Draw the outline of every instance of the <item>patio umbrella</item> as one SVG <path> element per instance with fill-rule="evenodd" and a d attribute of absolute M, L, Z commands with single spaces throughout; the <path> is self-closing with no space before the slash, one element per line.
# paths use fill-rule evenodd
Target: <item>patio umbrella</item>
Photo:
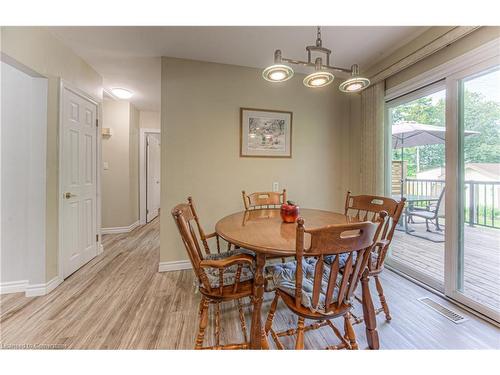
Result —
<path fill-rule="evenodd" d="M 436 144 L 445 144 L 445 135 L 446 129 L 443 127 L 432 125 L 422 124 L 411 121 L 409 122 L 401 122 L 397 123 L 392 126 L 392 147 L 395 149 L 401 148 L 401 198 L 403 198 L 403 192 L 404 180 L 403 171 L 404 149 L 406 147 L 412 147 Z M 476 134 L 480 132 L 464 130 L 464 136 L 468 136 Z"/>

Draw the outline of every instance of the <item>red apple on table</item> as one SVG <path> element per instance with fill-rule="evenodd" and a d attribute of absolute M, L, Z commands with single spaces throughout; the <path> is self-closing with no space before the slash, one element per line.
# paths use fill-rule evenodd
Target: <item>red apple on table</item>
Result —
<path fill-rule="evenodd" d="M 299 206 L 298 206 L 293 202 L 289 200 L 286 203 L 282 204 L 280 212 L 281 217 L 284 223 L 295 223 L 299 215 Z"/>

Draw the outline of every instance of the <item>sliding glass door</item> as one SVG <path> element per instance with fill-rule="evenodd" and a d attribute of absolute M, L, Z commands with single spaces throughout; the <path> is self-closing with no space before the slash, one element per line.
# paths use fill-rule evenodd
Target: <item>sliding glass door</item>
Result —
<path fill-rule="evenodd" d="M 444 213 L 445 165 L 445 135 L 446 131 L 445 112 L 446 89 L 443 81 L 394 100 L 387 104 L 387 115 L 389 131 L 390 156 L 387 167 L 389 171 L 386 184 L 387 188 L 386 194 L 398 199 L 405 197 L 407 201 L 406 209 L 394 235 L 391 249 L 387 260 L 388 264 L 425 283 L 439 290 L 444 291 L 445 232 L 446 228 Z"/>
<path fill-rule="evenodd" d="M 386 194 L 396 198 L 405 197 L 408 203 L 395 235 L 387 260 L 387 264 L 483 314 L 500 322 L 500 56 L 469 64 L 469 68 L 451 73 L 440 81 L 392 100 L 386 103 L 387 134 L 386 175 Z"/>
<path fill-rule="evenodd" d="M 447 88 L 450 94 L 450 111 L 454 113 L 454 132 L 450 143 L 455 150 L 457 157 L 451 166 L 456 172 L 457 176 L 452 197 L 453 208 L 450 213 L 456 215 L 457 220 L 452 231 L 449 250 L 450 276 L 446 289 L 448 295 L 499 321 L 500 315 L 500 67 L 497 60 L 492 60 L 467 69 L 454 75 L 448 79 Z"/>

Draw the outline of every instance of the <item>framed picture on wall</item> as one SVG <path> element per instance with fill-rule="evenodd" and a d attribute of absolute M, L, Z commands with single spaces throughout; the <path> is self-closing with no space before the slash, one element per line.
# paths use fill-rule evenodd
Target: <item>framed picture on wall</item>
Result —
<path fill-rule="evenodd" d="M 261 157 L 292 158 L 292 112 L 284 111 L 247 108 L 240 108 L 240 157 Z"/>

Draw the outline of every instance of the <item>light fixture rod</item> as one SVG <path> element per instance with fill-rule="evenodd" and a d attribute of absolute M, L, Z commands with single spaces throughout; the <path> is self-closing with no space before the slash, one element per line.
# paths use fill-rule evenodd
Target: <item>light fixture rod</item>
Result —
<path fill-rule="evenodd" d="M 358 76 L 359 74 L 359 66 L 357 64 L 353 64 L 351 67 L 351 74 L 354 76 Z"/>
<path fill-rule="evenodd" d="M 326 56 L 327 65 L 329 65 L 329 61 L 331 52 L 332 51 L 324 47 L 312 46 L 307 46 L 306 48 L 308 55 L 308 62 L 311 62 L 311 52 L 313 51 L 325 54 Z"/>
<path fill-rule="evenodd" d="M 274 56 L 274 60 L 275 64 L 279 64 L 283 61 L 282 60 L 281 50 L 277 49 L 279 50 L 275 50 Z"/>
<path fill-rule="evenodd" d="M 309 61 L 309 62 L 291 59 L 283 57 L 282 56 L 281 61 L 290 63 L 291 64 L 315 67 L 315 63 Z M 327 63 L 326 65 L 322 65 L 322 68 L 326 68 L 327 69 L 336 71 L 340 71 L 352 74 L 352 69 L 344 68 L 340 67 L 330 66 L 328 62 L 328 57 L 327 59 Z"/>

